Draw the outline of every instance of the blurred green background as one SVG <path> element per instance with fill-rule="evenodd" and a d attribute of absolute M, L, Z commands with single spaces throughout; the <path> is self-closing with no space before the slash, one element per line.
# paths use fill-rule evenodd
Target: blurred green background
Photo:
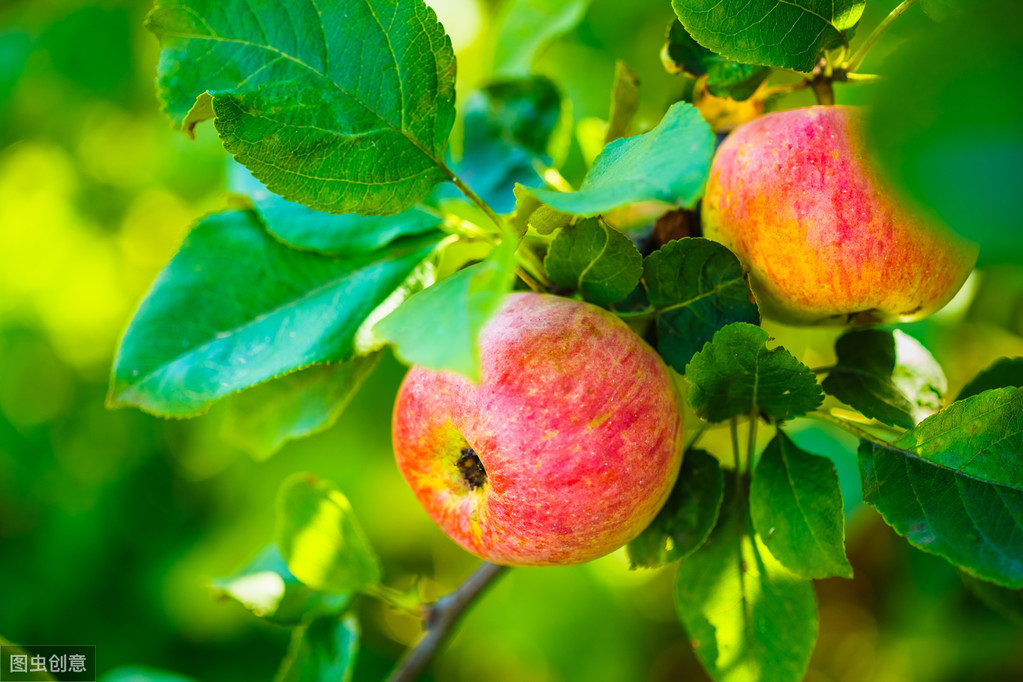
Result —
<path fill-rule="evenodd" d="M 0 636 L 20 644 L 97 644 L 100 673 L 132 664 L 173 671 L 204 681 L 270 680 L 287 646 L 288 631 L 257 620 L 235 604 L 212 599 L 209 580 L 235 572 L 271 539 L 276 488 L 289 473 L 305 470 L 336 482 L 349 497 L 383 561 L 386 582 L 401 589 L 418 582 L 427 597 L 450 591 L 477 563 L 439 532 L 420 509 L 392 463 L 389 411 L 404 368 L 387 357 L 336 426 L 324 433 L 289 445 L 268 461 L 256 462 L 221 439 L 219 413 L 186 422 L 161 421 L 135 411 L 104 409 L 106 382 L 117 339 L 148 286 L 197 218 L 224 205 L 225 156 L 210 125 L 199 127 L 197 142 L 171 130 L 152 93 L 158 43 L 141 25 L 149 4 L 138 0 L 0 2 Z M 800 444 L 834 458 L 846 483 L 849 552 L 857 578 L 817 582 L 822 630 L 808 681 L 913 680 L 1023 680 L 1022 626 L 980 604 L 947 563 L 911 549 L 856 500 L 856 470 L 851 439 L 798 423 Z M 674 612 L 672 570 L 631 571 L 622 552 L 572 569 L 513 569 L 476 605 L 434 667 L 434 680 L 561 681 L 704 679 Z M 615 58 L 627 60 L 643 81 L 640 119 L 653 123 L 687 85 L 662 71 L 657 53 L 672 11 L 666 2 L 596 0 L 580 27 L 547 50 L 536 67 L 559 83 L 571 100 L 575 118 L 606 117 Z M 950 394 L 1000 355 L 1023 355 L 1023 267 L 1004 265 L 980 271 L 945 313 L 906 328 L 932 349 L 950 377 Z M 419 632 L 418 622 L 365 599 L 357 605 L 364 634 L 356 680 L 380 679 Z M 459 49 L 461 93 L 482 82 L 494 9 L 470 0 L 433 3 Z M 826 364 L 836 332 L 770 328 L 772 335 L 812 366 Z M 873 2 L 863 22 L 872 27 L 895 2 Z M 565 173 L 575 181 L 584 167 L 576 144 Z M 880 59 L 898 44 L 898 30 L 876 50 Z M 779 106 L 809 104 L 803 92 Z M 838 102 L 856 101 L 857 94 L 839 89 Z"/>

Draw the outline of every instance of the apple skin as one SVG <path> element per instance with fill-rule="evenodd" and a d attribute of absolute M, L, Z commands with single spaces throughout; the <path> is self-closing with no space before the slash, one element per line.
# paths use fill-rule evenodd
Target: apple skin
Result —
<path fill-rule="evenodd" d="M 666 501 L 681 465 L 682 420 L 678 396 L 668 370 L 656 352 L 615 316 L 595 306 L 556 296 L 519 292 L 508 296 L 499 312 L 483 327 L 479 339 L 483 378 L 479 386 L 454 373 L 412 367 L 399 390 L 393 416 L 393 440 L 398 466 L 422 506 L 447 535 L 478 557 L 503 565 L 569 565 L 593 560 L 622 546 L 644 530 Z M 486 483 L 473 488 L 457 464 L 465 448 L 472 448 L 486 472 Z"/>
<path fill-rule="evenodd" d="M 716 152 L 702 206 L 703 235 L 732 249 L 747 270 L 754 293 L 765 315 L 789 324 L 872 324 L 919 319 L 939 310 L 958 292 L 976 262 L 977 246 L 963 240 L 944 227 L 907 210 L 868 161 L 858 121 L 858 112 L 852 107 L 817 106 L 769 114 L 742 125 L 725 140 Z"/>

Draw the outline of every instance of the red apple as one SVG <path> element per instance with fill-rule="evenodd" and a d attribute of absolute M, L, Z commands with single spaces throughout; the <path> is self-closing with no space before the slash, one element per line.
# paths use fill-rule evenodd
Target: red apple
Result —
<path fill-rule="evenodd" d="M 594 305 L 549 295 L 521 293 L 508 296 L 502 308 L 482 329 L 479 339 L 483 381 L 477 386 L 459 375 L 413 367 L 405 378 L 396 401 L 393 420 L 393 440 L 398 466 L 421 504 L 441 529 L 466 549 L 486 560 L 507 565 L 563 565 L 587 562 L 621 547 L 646 527 L 666 501 L 681 462 L 681 415 L 676 390 L 668 371 L 658 354 L 616 317 Z"/>
<path fill-rule="evenodd" d="M 857 111 L 851 107 L 818 106 L 769 114 L 738 127 L 716 151 L 702 207 L 704 234 L 730 248 L 748 271 L 752 288 L 766 315 L 793 324 L 908 321 L 929 315 L 944 306 L 958 292 L 976 262 L 977 248 L 930 219 L 912 211 L 874 170 L 861 137 Z"/>

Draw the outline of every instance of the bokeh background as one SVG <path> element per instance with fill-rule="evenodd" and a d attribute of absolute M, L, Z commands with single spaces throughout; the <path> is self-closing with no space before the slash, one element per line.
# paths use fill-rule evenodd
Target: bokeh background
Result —
<path fill-rule="evenodd" d="M 334 481 L 346 492 L 384 563 L 386 583 L 403 590 L 417 582 L 428 597 L 452 590 L 477 562 L 441 534 L 420 510 L 392 462 L 389 412 L 404 368 L 388 356 L 336 425 L 325 433 L 288 445 L 270 460 L 256 461 L 221 438 L 219 411 L 193 421 L 162 421 L 133 410 L 108 411 L 103 404 L 115 344 L 144 292 L 199 216 L 224 207 L 227 158 L 209 124 L 199 127 L 196 142 L 171 129 L 152 92 L 159 44 L 143 27 L 147 1 L 4 0 L 0 5 L 0 636 L 21 644 L 96 644 L 100 673 L 128 665 L 167 670 L 202 681 L 270 680 L 285 651 L 289 633 L 211 595 L 209 580 L 234 573 L 272 538 L 276 489 L 287 474 L 304 470 Z M 984 605 L 944 561 L 912 549 L 858 502 L 858 482 L 851 438 L 797 422 L 797 441 L 836 460 L 846 490 L 848 549 L 857 578 L 819 581 L 820 636 L 807 679 L 814 682 L 1023 680 L 1023 624 Z M 705 680 L 674 612 L 673 570 L 631 571 L 621 552 L 581 567 L 512 570 L 475 606 L 433 668 L 432 679 L 506 681 Z M 580 26 L 543 53 L 536 70 L 553 78 L 571 100 L 575 118 L 606 117 L 615 59 L 628 61 L 643 82 L 640 118 L 652 123 L 688 86 L 663 71 L 657 55 L 672 11 L 666 2 L 596 0 Z M 950 395 L 998 356 L 1023 355 L 1023 267 L 1010 264 L 980 270 L 948 309 L 931 320 L 904 327 L 933 351 L 949 375 Z M 433 3 L 459 49 L 460 93 L 480 83 L 492 44 L 493 6 L 474 0 L 441 0 Z M 380 680 L 419 631 L 417 622 L 366 599 L 357 605 L 364 634 L 356 680 Z M 812 366 L 826 364 L 836 332 L 770 328 L 772 335 Z M 907 15 L 870 58 L 883 60 L 924 16 Z M 874 26 L 895 2 L 870 2 L 864 24 Z M 564 174 L 576 181 L 585 167 L 575 143 Z M 803 92 L 777 103 L 782 108 L 811 103 Z M 839 102 L 858 101 L 856 88 L 838 86 Z"/>

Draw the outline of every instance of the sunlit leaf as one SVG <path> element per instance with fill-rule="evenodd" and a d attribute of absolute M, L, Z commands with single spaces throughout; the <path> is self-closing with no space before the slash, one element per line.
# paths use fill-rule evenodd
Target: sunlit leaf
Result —
<path fill-rule="evenodd" d="M 538 189 L 531 191 L 544 203 L 560 211 L 582 216 L 592 216 L 630 203 L 655 200 L 678 206 L 692 206 L 702 194 L 708 176 L 715 143 L 714 135 L 697 110 L 687 103 L 675 103 L 657 126 L 646 134 L 615 140 L 599 154 L 576 192 L 560 192 Z"/>
<path fill-rule="evenodd" d="M 852 569 L 844 552 L 844 520 L 842 495 L 834 465 L 829 459 L 806 452 L 796 445 L 779 429 L 776 435 L 763 451 L 755 469 L 750 492 L 751 517 L 757 532 L 774 557 L 792 572 L 805 578 L 852 577 Z"/>
<path fill-rule="evenodd" d="M 366 319 L 396 291 L 437 244 L 434 236 L 405 241 L 365 256 L 344 259 L 290 249 L 268 235 L 251 211 L 209 215 L 194 228 L 180 249 L 153 284 L 123 338 L 115 360 L 108 403 L 112 406 L 133 405 L 162 416 L 186 417 L 200 414 L 219 398 L 311 364 L 346 360 L 356 352 L 356 337 Z"/>
<path fill-rule="evenodd" d="M 784 68 L 807 72 L 813 69 L 822 51 L 841 45 L 843 41 L 842 32 L 854 26 L 864 11 L 865 0 L 802 0 L 798 3 L 787 0 L 673 0 L 672 5 L 682 24 L 701 45 L 727 58 L 738 62 Z"/>
<path fill-rule="evenodd" d="M 668 364 L 681 373 L 692 358 L 722 327 L 733 322 L 760 323 L 759 313 L 741 266 L 736 257 L 724 246 L 702 238 L 685 238 L 667 243 L 644 259 L 643 276 L 650 304 L 657 312 L 657 346 L 659 352 Z"/>
<path fill-rule="evenodd" d="M 639 79 L 635 72 L 623 61 L 617 60 L 615 70 L 615 74 L 611 94 L 611 105 L 607 129 L 604 140 L 606 144 L 627 135 L 629 127 L 638 110 L 639 104 Z"/>
<path fill-rule="evenodd" d="M 918 548 L 939 555 L 976 577 L 1014 588 L 1023 587 L 1023 406 L 1023 388 L 1003 388 L 990 391 L 959 401 L 924 421 L 888 446 L 863 440 L 858 452 L 865 501 L 877 508 L 886 522 Z"/>
<path fill-rule="evenodd" d="M 433 12 L 422 0 L 344 0 L 283 2 L 279 0 L 159 0 L 146 24 L 162 40 L 157 90 L 170 116 L 188 129 L 212 115 L 225 148 L 274 193 L 323 211 L 385 215 L 403 212 L 425 197 L 435 184 L 447 179 L 442 156 L 454 119 L 455 63 L 450 41 Z"/>
<path fill-rule="evenodd" d="M 373 550 L 346 497 L 330 482 L 319 480 L 308 474 L 296 474 L 283 481 L 277 500 L 276 543 L 292 574 L 311 588 L 325 592 L 349 595 L 379 582 L 381 570 Z"/>
<path fill-rule="evenodd" d="M 689 396 L 690 404 L 702 418 L 712 422 L 722 421 L 741 414 L 762 413 L 772 419 L 789 419 L 816 409 L 823 400 L 823 394 L 811 370 L 782 347 L 767 349 L 768 333 L 759 327 L 742 322 L 731 324 L 719 330 L 700 352 L 696 353 L 686 368 L 686 376 L 692 386 Z"/>

